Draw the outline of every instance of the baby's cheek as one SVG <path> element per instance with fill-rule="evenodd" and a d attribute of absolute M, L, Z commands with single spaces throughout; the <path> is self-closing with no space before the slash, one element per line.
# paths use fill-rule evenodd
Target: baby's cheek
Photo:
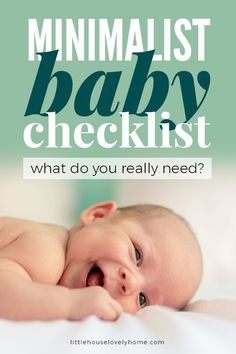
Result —
<path fill-rule="evenodd" d="M 73 251 L 74 255 L 76 253 L 77 257 L 83 259 L 89 257 L 94 257 L 96 254 L 98 258 L 105 258 L 117 260 L 117 261 L 129 257 L 129 251 L 132 246 L 131 242 L 127 236 L 122 234 L 115 229 L 108 227 L 90 227 L 80 231 L 79 236 L 75 241 L 73 245 L 74 250 Z"/>
<path fill-rule="evenodd" d="M 101 245 L 101 255 L 103 255 L 105 259 L 106 258 L 110 259 L 118 263 L 125 265 L 127 265 L 127 262 L 130 262 L 130 246 L 126 243 L 115 240 L 110 239 L 105 243 Z"/>
<path fill-rule="evenodd" d="M 118 233 L 113 230 L 108 228 L 105 228 L 100 230 L 96 233 L 96 231 L 89 239 L 88 237 L 88 242 L 90 242 L 90 247 L 96 248 L 97 250 L 102 251 L 107 255 L 112 256 L 120 252 L 123 256 L 128 254 L 129 244 L 129 239 L 121 234 Z"/>

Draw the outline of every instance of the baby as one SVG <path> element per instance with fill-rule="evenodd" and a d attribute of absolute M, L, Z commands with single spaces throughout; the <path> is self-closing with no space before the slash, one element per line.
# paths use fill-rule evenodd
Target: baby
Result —
<path fill-rule="evenodd" d="M 160 206 L 142 205 L 118 209 L 115 202 L 104 202 L 94 205 L 82 212 L 79 223 L 69 230 L 59 226 L 5 217 L 0 219 L 0 317 L 13 320 L 52 320 L 57 319 L 80 320 L 89 315 L 93 314 L 104 320 L 116 320 L 123 311 L 133 314 L 145 306 L 156 304 L 181 309 L 188 303 L 200 283 L 202 272 L 202 258 L 198 243 L 190 228 L 185 221 L 170 210 Z"/>

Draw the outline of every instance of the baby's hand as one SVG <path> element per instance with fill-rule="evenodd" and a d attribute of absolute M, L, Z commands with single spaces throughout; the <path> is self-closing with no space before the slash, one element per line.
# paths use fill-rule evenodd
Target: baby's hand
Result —
<path fill-rule="evenodd" d="M 115 320 L 122 314 L 123 310 L 120 304 L 114 299 L 111 296 L 107 290 L 99 286 L 92 286 L 87 288 L 77 289 L 71 289 L 70 294 L 71 304 L 69 318 L 71 320 L 80 320 L 89 315 L 95 315 L 104 320 Z"/>

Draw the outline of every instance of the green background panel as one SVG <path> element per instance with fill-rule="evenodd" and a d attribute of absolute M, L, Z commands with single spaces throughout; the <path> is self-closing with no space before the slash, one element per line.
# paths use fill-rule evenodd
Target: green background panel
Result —
<path fill-rule="evenodd" d="M 71 157 L 104 156 L 102 157 L 135 156 L 201 157 L 213 157 L 213 164 L 220 164 L 224 161 L 235 162 L 235 143 L 236 120 L 235 115 L 235 17 L 235 4 L 233 0 L 216 3 L 212 1 L 145 1 L 141 2 L 133 1 L 119 1 L 115 2 L 107 1 L 71 1 L 63 2 L 43 0 L 39 2 L 25 1 L 14 3 L 9 1 L 2 4 L 1 21 L 1 113 L 0 147 L 1 169 L 6 161 L 14 161 L 20 167 L 22 157 L 53 156 Z M 45 119 L 38 116 L 24 117 L 24 115 L 38 68 L 39 62 L 27 62 L 28 34 L 28 18 L 37 18 L 39 22 L 44 18 L 61 19 L 71 18 L 75 20 L 79 18 L 108 18 L 111 24 L 114 18 L 123 18 L 124 24 L 124 38 L 126 38 L 130 18 L 139 18 L 142 25 L 143 39 L 146 35 L 145 22 L 147 18 L 154 18 L 157 30 L 157 42 L 158 50 L 162 51 L 163 39 L 163 18 L 170 18 L 173 24 L 178 18 L 211 18 L 211 26 L 206 28 L 206 59 L 203 63 L 196 60 L 196 31 L 190 31 L 186 35 L 191 43 L 193 55 L 192 59 L 186 62 L 181 62 L 174 60 L 170 62 L 153 62 L 150 71 L 161 70 L 167 74 L 170 82 L 178 71 L 189 70 L 195 77 L 199 71 L 206 70 L 211 74 L 211 83 L 209 91 L 204 102 L 190 122 L 195 122 L 198 116 L 205 115 L 207 120 L 211 125 L 207 132 L 207 140 L 211 141 L 211 148 L 202 150 L 195 143 L 190 149 L 122 149 L 116 148 L 110 149 L 104 149 L 95 144 L 91 149 L 48 149 L 44 147 L 36 150 L 27 148 L 23 142 L 23 131 L 25 126 L 31 122 Z M 112 71 L 122 70 L 122 79 L 118 87 L 117 96 L 122 105 L 136 62 L 135 58 L 129 62 L 106 61 L 102 62 L 76 61 L 70 62 L 62 61 L 55 64 L 54 72 L 60 70 L 68 71 L 73 79 L 73 91 L 69 102 L 65 109 L 58 114 L 58 120 L 69 124 L 73 127 L 82 122 L 93 122 L 94 126 L 98 126 L 105 121 L 120 122 L 119 113 L 107 118 L 100 117 L 96 114 L 92 117 L 86 117 L 82 118 L 75 114 L 73 107 L 73 100 L 78 88 L 86 77 L 97 70 Z M 161 112 L 168 111 L 176 122 L 183 121 L 183 108 L 180 95 L 180 89 L 176 83 L 174 87 L 170 86 L 169 93 L 166 101 L 157 113 L 158 120 Z M 101 199 L 101 194 L 108 199 L 113 195 L 114 182 L 93 182 L 85 181 L 79 182 L 84 194 L 81 199 L 86 199 L 90 189 L 88 200 L 94 200 Z M 51 101 L 55 87 L 51 83 L 44 106 Z M 172 45 L 178 44 L 172 34 Z M 197 98 L 201 97 L 201 91 L 197 89 Z M 148 97 L 147 89 L 142 101 Z"/>

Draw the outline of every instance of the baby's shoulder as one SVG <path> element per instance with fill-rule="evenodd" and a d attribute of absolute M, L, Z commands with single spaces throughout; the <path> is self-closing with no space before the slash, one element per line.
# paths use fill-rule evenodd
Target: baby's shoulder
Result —
<path fill-rule="evenodd" d="M 58 280 L 63 272 L 65 259 L 65 252 L 68 239 L 68 230 L 63 227 L 55 225 L 34 222 L 15 218 L 4 217 L 0 219 L 0 258 L 6 258 L 17 263 L 28 272 L 32 280 L 41 282 L 52 283 L 57 283 Z"/>
<path fill-rule="evenodd" d="M 69 235 L 67 229 L 59 225 L 49 224 L 31 221 L 29 220 L 10 217 L 0 217 L 0 250 L 13 244 L 17 241 L 22 241 L 32 243 L 42 243 L 42 245 L 57 245 L 64 248 L 67 242 Z"/>

